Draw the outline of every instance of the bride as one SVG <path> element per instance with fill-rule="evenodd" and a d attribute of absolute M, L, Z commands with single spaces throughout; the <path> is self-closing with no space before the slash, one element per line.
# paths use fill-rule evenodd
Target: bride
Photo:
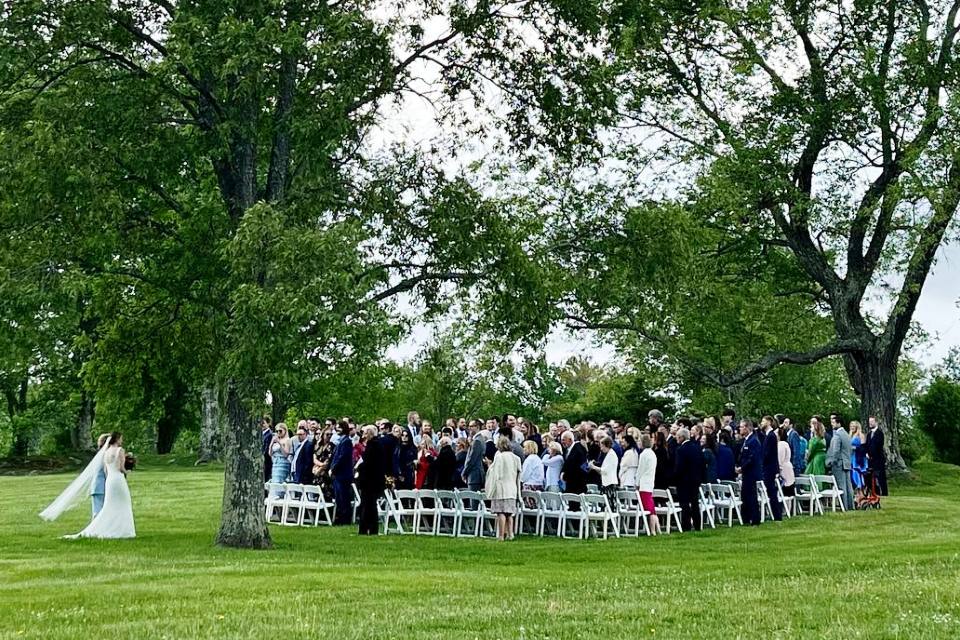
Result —
<path fill-rule="evenodd" d="M 40 514 L 41 518 L 50 521 L 59 517 L 62 513 L 76 505 L 87 496 L 89 488 L 101 468 L 106 471 L 106 478 L 103 507 L 84 530 L 76 534 L 63 537 L 74 539 L 82 537 L 95 538 L 132 538 L 136 536 L 135 530 L 130 492 L 126 481 L 125 454 L 122 444 L 122 434 L 114 432 L 81 474 L 73 481 L 63 493 Z"/>

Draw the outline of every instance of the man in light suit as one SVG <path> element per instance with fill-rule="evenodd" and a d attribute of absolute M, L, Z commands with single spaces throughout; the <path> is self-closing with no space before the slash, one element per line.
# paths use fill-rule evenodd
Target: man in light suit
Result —
<path fill-rule="evenodd" d="M 106 474 L 105 469 L 102 464 L 91 486 L 90 493 L 92 500 L 92 517 L 95 518 L 102 509 L 104 501 Z M 99 436 L 97 444 L 98 451 L 103 448 L 110 435 L 109 433 L 104 433 Z"/>
<path fill-rule="evenodd" d="M 852 449 L 850 436 L 845 429 L 842 422 L 837 419 L 833 437 L 829 446 L 826 458 L 826 467 L 832 473 L 843 496 L 843 504 L 847 510 L 852 510 L 854 497 L 850 474 L 852 463 Z"/>

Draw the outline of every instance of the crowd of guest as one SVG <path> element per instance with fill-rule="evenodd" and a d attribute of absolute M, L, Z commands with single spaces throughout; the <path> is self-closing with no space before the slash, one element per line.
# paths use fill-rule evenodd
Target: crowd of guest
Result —
<path fill-rule="evenodd" d="M 360 533 L 377 534 L 376 502 L 385 489 L 467 489 L 485 492 L 498 519 L 498 538 L 511 538 L 521 490 L 541 490 L 583 494 L 592 483 L 613 502 L 618 489 L 635 489 L 645 510 L 654 512 L 653 489 L 675 488 L 684 531 L 700 528 L 700 484 L 741 479 L 742 520 L 754 526 L 761 520 L 757 483 L 762 483 L 775 521 L 783 518 L 779 494 L 794 496 L 796 475 L 833 475 L 846 509 L 854 509 L 854 496 L 875 489 L 866 485 L 873 477 L 878 494 L 887 495 L 883 430 L 873 416 L 865 430 L 857 420 L 846 424 L 839 413 L 831 413 L 827 425 L 820 416 L 811 416 L 805 429 L 798 428 L 789 416 L 763 416 L 757 424 L 750 418 L 737 419 L 734 410 L 728 408 L 718 417 L 678 417 L 668 424 L 659 410 L 651 410 L 642 428 L 615 419 L 604 423 L 556 421 L 542 431 L 527 419 L 510 414 L 485 419 L 448 418 L 438 431 L 415 411 L 408 412 L 405 424 L 382 419 L 360 428 L 351 417 L 300 420 L 292 436 L 284 422 L 273 426 L 268 416 L 262 419 L 262 439 L 266 481 L 318 485 L 326 498 L 335 502 L 335 525 L 351 522 L 354 484 L 360 496 Z M 653 534 L 659 531 L 658 518 L 651 515 L 649 525 Z"/>

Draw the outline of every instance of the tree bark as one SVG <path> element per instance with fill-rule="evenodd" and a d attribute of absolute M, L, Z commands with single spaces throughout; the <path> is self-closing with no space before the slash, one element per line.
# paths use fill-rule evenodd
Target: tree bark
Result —
<path fill-rule="evenodd" d="M 251 414 L 235 381 L 229 381 L 226 400 L 228 427 L 224 432 L 225 478 L 220 527 L 216 539 L 216 545 L 241 548 L 262 549 L 273 547 L 263 514 L 263 460 L 260 443 L 260 430 L 255 414 Z"/>
<path fill-rule="evenodd" d="M 876 417 L 886 436 L 885 441 L 888 471 L 894 473 L 904 472 L 907 468 L 900 451 L 896 401 L 897 360 L 874 354 L 859 354 L 852 357 L 853 366 L 848 368 L 855 390 L 861 398 L 860 419 L 864 429 L 868 428 L 868 420 L 870 416 Z"/>
<path fill-rule="evenodd" d="M 93 395 L 85 390 L 81 390 L 81 402 L 80 409 L 78 414 L 75 429 L 71 432 L 72 438 L 72 444 L 75 450 L 82 451 L 94 451 L 95 445 L 92 437 L 94 418 L 95 420 L 95 399 Z"/>
<path fill-rule="evenodd" d="M 158 454 L 167 454 L 171 452 L 176 439 L 183 425 L 184 411 L 187 401 L 188 388 L 182 380 L 176 379 L 172 389 L 164 398 L 162 415 L 157 422 L 157 434 L 156 449 Z"/>
<path fill-rule="evenodd" d="M 206 463 L 220 458 L 222 454 L 222 443 L 225 427 L 223 408 L 223 398 L 219 384 L 212 382 L 207 382 L 201 390 L 201 409 L 202 413 L 198 459 L 198 464 Z"/>

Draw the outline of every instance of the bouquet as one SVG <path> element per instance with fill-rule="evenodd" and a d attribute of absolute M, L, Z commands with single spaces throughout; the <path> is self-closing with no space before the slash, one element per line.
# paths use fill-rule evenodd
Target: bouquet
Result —
<path fill-rule="evenodd" d="M 129 453 L 125 453 L 124 468 L 127 471 L 131 471 L 135 468 L 137 461 L 136 457 Z"/>

